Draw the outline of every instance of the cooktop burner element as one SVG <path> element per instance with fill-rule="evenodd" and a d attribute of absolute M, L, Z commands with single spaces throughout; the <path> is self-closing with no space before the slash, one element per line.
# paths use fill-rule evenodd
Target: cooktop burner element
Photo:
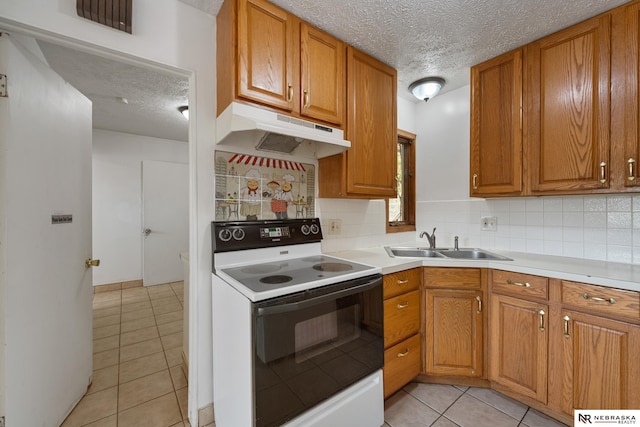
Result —
<path fill-rule="evenodd" d="M 274 275 L 272 276 L 268 276 L 260 278 L 259 280 L 261 283 L 270 284 L 279 284 L 288 282 L 294 279 L 290 276 L 282 275 Z"/>
<path fill-rule="evenodd" d="M 339 272 L 352 270 L 353 266 L 349 264 L 344 263 L 332 262 L 322 262 L 322 263 L 314 265 L 312 268 L 319 271 L 328 272 Z"/>

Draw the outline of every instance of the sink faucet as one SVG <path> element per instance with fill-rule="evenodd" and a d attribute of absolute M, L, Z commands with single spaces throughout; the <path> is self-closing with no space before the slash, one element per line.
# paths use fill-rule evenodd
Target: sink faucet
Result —
<path fill-rule="evenodd" d="M 458 242 L 459 238 L 456 234 L 456 236 L 454 236 L 454 250 L 458 251 L 459 250 L 459 246 Z"/>
<path fill-rule="evenodd" d="M 420 238 L 422 238 L 426 236 L 429 242 L 430 248 L 436 248 L 436 238 L 435 234 L 436 228 L 434 228 L 431 234 L 431 235 L 425 231 L 424 231 L 420 234 Z"/>

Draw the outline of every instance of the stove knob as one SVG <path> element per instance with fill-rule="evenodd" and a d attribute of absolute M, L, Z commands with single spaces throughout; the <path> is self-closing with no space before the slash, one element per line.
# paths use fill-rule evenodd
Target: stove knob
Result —
<path fill-rule="evenodd" d="M 308 225 L 307 224 L 303 224 L 301 227 L 301 231 L 304 236 L 309 235 L 310 231 L 310 229 Z"/>
<path fill-rule="evenodd" d="M 243 229 L 234 229 L 233 232 L 233 237 L 234 239 L 239 241 L 244 239 L 245 235 L 245 233 Z"/>
<path fill-rule="evenodd" d="M 311 233 L 316 234 L 318 234 L 320 230 L 319 226 L 316 224 L 312 224 L 310 228 L 311 229 Z"/>
<path fill-rule="evenodd" d="M 218 238 L 222 241 L 224 242 L 228 242 L 232 238 L 232 234 L 230 230 L 228 229 L 221 229 L 218 234 Z"/>

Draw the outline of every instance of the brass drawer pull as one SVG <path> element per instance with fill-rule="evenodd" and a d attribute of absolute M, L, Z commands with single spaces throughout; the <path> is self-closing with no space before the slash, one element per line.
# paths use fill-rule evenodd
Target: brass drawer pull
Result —
<path fill-rule="evenodd" d="M 304 103 L 303 106 L 305 109 L 309 107 L 310 100 L 310 96 L 308 90 L 305 89 L 303 92 L 304 95 L 303 98 Z"/>
<path fill-rule="evenodd" d="M 407 356 L 409 354 L 409 350 L 408 348 L 402 353 L 398 353 L 397 356 L 399 358 Z"/>
<path fill-rule="evenodd" d="M 482 301 L 480 296 L 476 296 L 476 298 L 475 298 L 478 302 L 478 307 L 477 314 L 483 313 L 482 312 Z"/>
<path fill-rule="evenodd" d="M 604 298 L 591 296 L 587 293 L 583 293 L 582 296 L 585 300 L 591 299 L 591 300 L 599 302 L 607 302 L 612 305 L 616 303 L 616 302 L 615 298 L 611 297 L 612 298 Z"/>
<path fill-rule="evenodd" d="M 568 338 L 572 337 L 571 336 L 569 332 L 569 327 L 570 317 L 567 315 L 566 314 L 563 318 L 564 322 L 564 337 L 568 339 Z"/>
<path fill-rule="evenodd" d="M 539 310 L 539 330 L 542 332 L 546 331 L 545 330 L 544 318 L 545 312 L 544 310 Z"/>
<path fill-rule="evenodd" d="M 601 162 L 600 165 L 600 182 L 603 184 L 607 182 L 606 169 L 606 162 Z"/>
<path fill-rule="evenodd" d="M 477 184 L 478 174 L 474 174 L 473 177 L 472 185 L 474 190 L 477 190 L 478 188 Z"/>
<path fill-rule="evenodd" d="M 403 285 L 409 283 L 409 280 L 407 279 L 400 279 L 396 281 L 398 285 Z"/>
<path fill-rule="evenodd" d="M 510 279 L 507 279 L 506 283 L 512 285 L 516 286 L 529 288 L 532 286 L 527 282 L 523 283 L 519 282 L 514 282 Z"/>
<path fill-rule="evenodd" d="M 629 158 L 627 162 L 628 162 L 628 180 L 631 181 L 635 181 L 634 168 L 635 159 L 631 158 Z"/>
<path fill-rule="evenodd" d="M 403 309 L 408 307 L 409 306 L 409 302 L 407 301 L 401 304 L 397 304 L 397 308 L 399 309 Z"/>
<path fill-rule="evenodd" d="M 287 98 L 287 102 L 291 102 L 293 100 L 293 96 L 294 92 L 292 84 L 288 84 Z"/>

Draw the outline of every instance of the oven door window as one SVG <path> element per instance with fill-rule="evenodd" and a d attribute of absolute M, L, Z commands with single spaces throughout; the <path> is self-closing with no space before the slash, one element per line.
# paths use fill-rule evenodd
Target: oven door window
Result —
<path fill-rule="evenodd" d="M 320 293 L 301 299 L 300 295 L 279 299 L 275 302 L 267 302 L 268 307 L 254 307 L 254 379 L 256 418 L 256 426 L 278 426 L 381 368 L 383 364 L 382 315 L 382 281 L 377 277 L 357 280 L 354 287 L 342 284 L 325 287 Z"/>

